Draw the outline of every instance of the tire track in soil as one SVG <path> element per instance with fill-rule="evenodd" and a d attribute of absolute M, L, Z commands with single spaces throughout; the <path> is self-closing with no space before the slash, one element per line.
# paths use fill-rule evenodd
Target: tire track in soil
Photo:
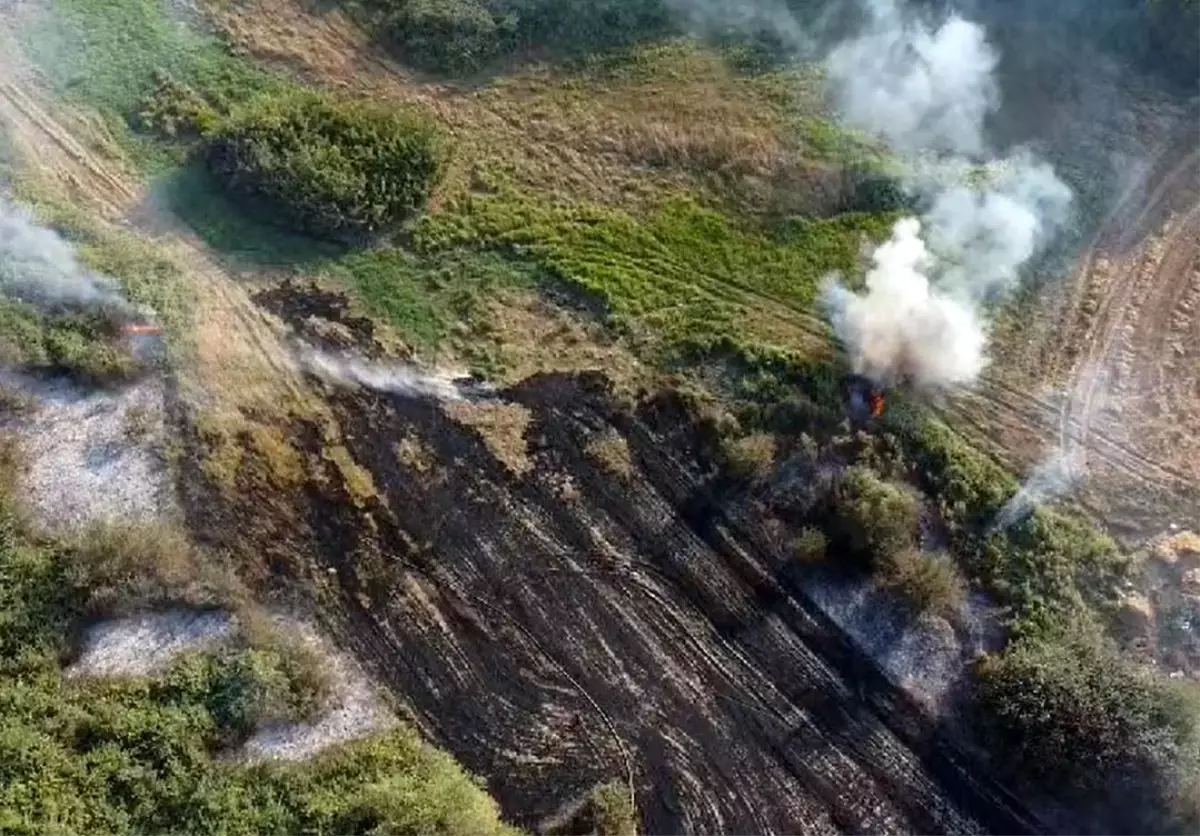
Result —
<path fill-rule="evenodd" d="M 1184 217 L 1175 219 L 1164 242 L 1165 252 L 1147 283 L 1142 273 L 1147 254 L 1133 251 L 1139 237 L 1146 235 L 1187 189 L 1200 164 L 1200 150 L 1190 149 L 1172 166 L 1169 146 L 1159 151 L 1152 167 L 1160 171 L 1170 165 L 1147 198 L 1137 203 L 1139 183 L 1132 184 L 1118 201 L 1079 260 L 1073 292 L 1061 319 L 1064 324 L 1060 355 L 1076 349 L 1065 396 L 1059 404 L 1003 381 L 998 375 L 985 374 L 978 389 L 946 400 L 941 413 L 986 446 L 1007 452 L 1026 449 L 1026 445 L 1000 441 L 997 437 L 1025 439 L 1033 450 L 1053 440 L 1061 450 L 1079 450 L 1084 464 L 1105 465 L 1139 481 L 1170 491 L 1188 488 L 1193 477 L 1104 430 L 1097 414 L 1104 382 L 1109 378 L 1135 296 L 1164 297 L 1171 301 L 1149 306 L 1148 315 L 1138 311 L 1137 329 L 1159 334 L 1160 360 L 1169 325 L 1188 284 L 1181 283 L 1172 291 L 1181 252 L 1186 259 L 1188 247 L 1179 245 L 1196 221 L 1200 203 L 1189 206 Z M 1095 311 L 1089 318 L 1082 309 L 1103 259 L 1116 268 Z M 1082 338 L 1075 335 L 1084 327 Z"/>
<path fill-rule="evenodd" d="M 370 511 L 378 539 L 349 503 L 316 503 L 308 514 L 315 536 L 301 547 L 335 570 L 341 590 L 324 608 L 342 621 L 339 634 L 411 710 L 427 734 L 487 780 L 508 814 L 527 827 L 548 819 L 599 780 L 632 777 L 647 832 L 1021 832 L 1035 828 L 1028 816 L 868 663 L 782 573 L 787 562 L 758 542 L 759 513 L 705 497 L 693 430 L 648 407 L 634 416 L 615 406 L 598 378 L 545 375 L 526 380 L 504 395 L 530 410 L 531 475 L 516 478 L 495 460 L 475 431 L 455 423 L 433 405 L 366 393 L 336 393 L 330 398 L 352 456 L 372 473 L 383 505 Z M 614 478 L 582 452 L 591 436 L 609 427 L 624 435 L 639 473 L 629 482 Z M 419 478 L 398 462 L 390 447 L 395 439 L 417 437 L 442 466 Z M 556 490 L 567 473 L 578 490 L 567 500 Z M 424 589 L 422 604 L 405 590 Z"/>

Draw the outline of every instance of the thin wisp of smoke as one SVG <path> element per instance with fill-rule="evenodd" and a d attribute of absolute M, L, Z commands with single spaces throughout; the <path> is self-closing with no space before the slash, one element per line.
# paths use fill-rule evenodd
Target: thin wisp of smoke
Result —
<path fill-rule="evenodd" d="M 414 366 L 400 363 L 373 363 L 350 357 L 341 357 L 319 351 L 307 351 L 302 354 L 302 363 L 311 373 L 332 384 L 353 388 L 360 387 L 415 398 L 425 398 L 442 401 L 461 401 L 488 392 L 482 384 L 470 382 L 465 375 L 425 372 Z"/>
<path fill-rule="evenodd" d="M 1031 514 L 1038 506 L 1068 493 L 1079 485 L 1085 476 L 1083 460 L 1078 450 L 1060 451 L 1051 455 L 1034 468 L 1019 491 L 1003 507 L 992 524 L 991 531 L 1000 531 L 1011 527 Z"/>
<path fill-rule="evenodd" d="M 1015 287 L 1021 271 L 1066 220 L 1072 194 L 1048 165 L 1023 148 L 980 164 L 988 152 L 983 122 L 999 105 L 994 78 L 997 56 L 980 27 L 954 14 L 936 28 L 904 14 L 893 0 L 868 0 L 869 21 L 864 33 L 831 51 L 826 66 L 842 116 L 849 124 L 882 137 L 911 163 L 906 185 L 927 207 L 920 220 L 902 219 L 876 254 L 863 295 L 855 294 L 835 279 L 827 285 L 824 298 L 834 329 L 846 347 L 856 371 L 887 385 L 902 380 L 918 386 L 946 387 L 970 384 L 986 366 L 987 316 L 983 305 Z"/>
<path fill-rule="evenodd" d="M 117 283 L 112 279 L 89 270 L 81 263 L 73 246 L 56 232 L 37 223 L 29 211 L 11 203 L 0 195 L 0 293 L 48 310 L 70 307 L 104 308 L 115 314 L 131 315 L 135 313 L 123 296 Z"/>

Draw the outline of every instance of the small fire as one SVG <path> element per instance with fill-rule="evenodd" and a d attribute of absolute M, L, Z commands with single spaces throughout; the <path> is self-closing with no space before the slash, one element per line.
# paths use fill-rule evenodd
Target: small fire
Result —
<path fill-rule="evenodd" d="M 884 396 L 878 393 L 871 393 L 870 398 L 870 402 L 871 414 L 873 418 L 879 418 L 884 412 L 886 408 L 886 402 Z"/>
<path fill-rule="evenodd" d="M 161 327 L 149 324 L 128 324 L 122 327 L 122 333 L 127 336 L 152 335 L 160 335 L 162 331 Z"/>

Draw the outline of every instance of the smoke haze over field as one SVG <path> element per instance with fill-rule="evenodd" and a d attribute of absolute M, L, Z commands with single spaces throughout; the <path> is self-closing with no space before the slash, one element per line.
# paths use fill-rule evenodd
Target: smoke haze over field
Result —
<path fill-rule="evenodd" d="M 105 306 L 124 311 L 129 308 L 117 283 L 111 278 L 97 274 L 81 264 L 73 246 L 54 231 L 38 224 L 26 209 L 14 205 L 0 195 L 0 293 L 50 309 L 62 305 Z"/>
<path fill-rule="evenodd" d="M 825 300 L 833 326 L 846 347 L 856 371 L 888 384 L 904 380 L 919 386 L 943 387 L 971 383 L 985 367 L 987 334 L 983 303 L 1016 286 L 1020 270 L 1046 243 L 1066 218 L 1072 194 L 1048 165 L 1021 148 L 981 166 L 978 161 L 989 157 L 983 122 L 1000 104 L 993 75 L 998 58 L 980 27 L 953 14 L 935 28 L 903 12 L 893 0 L 868 0 L 868 21 L 863 34 L 831 50 L 826 66 L 840 113 L 849 124 L 882 137 L 909 160 L 912 169 L 907 185 L 927 206 L 921 223 L 905 218 L 894 227 L 892 238 L 877 251 L 862 296 L 835 281 L 826 286 Z"/>

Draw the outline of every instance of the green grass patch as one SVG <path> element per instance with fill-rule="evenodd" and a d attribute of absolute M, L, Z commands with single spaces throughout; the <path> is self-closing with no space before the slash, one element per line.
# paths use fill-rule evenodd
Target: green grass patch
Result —
<path fill-rule="evenodd" d="M 152 170 L 173 164 L 177 158 L 168 153 L 164 145 L 131 136 L 126 127 L 165 75 L 198 91 L 221 111 L 262 91 L 279 88 L 280 82 L 244 59 L 233 56 L 219 39 L 196 31 L 172 13 L 170 5 L 156 0 L 54 0 L 50 8 L 26 29 L 24 47 L 60 95 L 94 107 L 122 140 L 135 161 Z"/>
<path fill-rule="evenodd" d="M 669 344 L 708 343 L 724 338 L 753 343 L 758 312 L 766 305 L 785 318 L 811 310 L 821 280 L 832 271 L 853 271 L 863 242 L 883 238 L 891 221 L 887 216 L 846 215 L 827 220 L 795 222 L 785 235 L 775 237 L 737 227 L 728 217 L 685 200 L 674 201 L 644 221 L 617 210 L 581 204 L 552 205 L 506 196 L 470 196 L 450 211 L 426 218 L 416 231 L 415 243 L 423 253 L 465 247 L 500 250 L 534 263 L 557 279 L 603 302 L 616 326 L 644 328 Z"/>
<path fill-rule="evenodd" d="M 199 162 L 165 173 L 154 183 L 154 189 L 163 201 L 164 205 L 214 250 L 235 261 L 255 266 L 272 267 L 290 266 L 315 269 L 342 256 L 347 251 L 344 245 L 307 237 L 270 220 L 267 210 L 257 203 L 232 198 Z"/>
<path fill-rule="evenodd" d="M 487 301 L 507 291 L 534 289 L 538 279 L 536 267 L 493 253 L 452 250 L 421 256 L 395 249 L 380 249 L 347 256 L 326 267 L 326 275 L 353 290 L 368 313 L 391 326 L 406 341 L 420 349 L 436 350 L 457 340 L 458 335 L 486 330 Z"/>

